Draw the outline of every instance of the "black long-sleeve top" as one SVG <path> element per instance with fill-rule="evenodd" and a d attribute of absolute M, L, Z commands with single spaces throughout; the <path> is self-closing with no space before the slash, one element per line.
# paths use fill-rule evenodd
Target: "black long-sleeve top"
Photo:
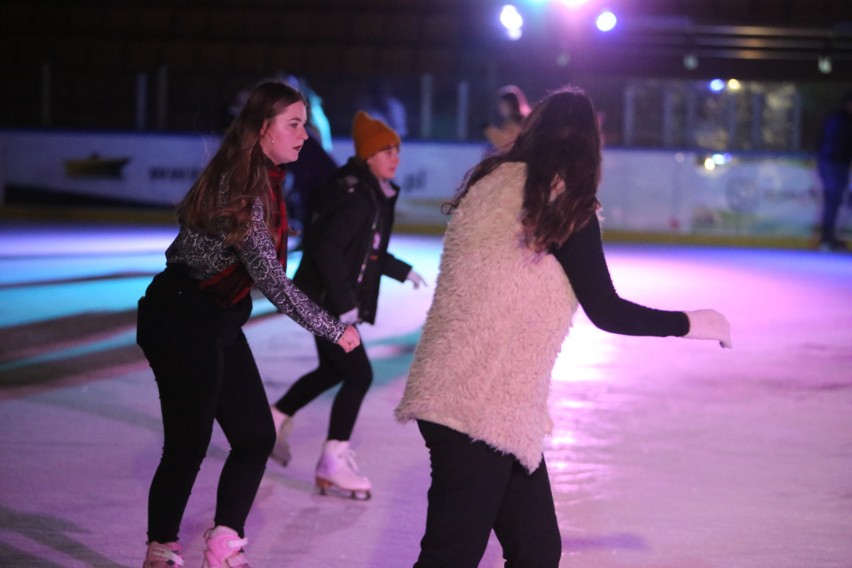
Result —
<path fill-rule="evenodd" d="M 689 330 L 689 320 L 684 312 L 653 309 L 620 298 L 615 289 L 605 260 L 599 223 L 596 216 L 592 216 L 591 222 L 569 237 L 563 245 L 552 252 L 561 264 L 584 311 L 595 326 L 605 331 L 624 335 L 647 336 L 685 336 Z"/>

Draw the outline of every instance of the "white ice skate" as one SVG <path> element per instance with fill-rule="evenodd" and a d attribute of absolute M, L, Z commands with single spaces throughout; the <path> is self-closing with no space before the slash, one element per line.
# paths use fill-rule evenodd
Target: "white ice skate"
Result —
<path fill-rule="evenodd" d="M 349 448 L 349 441 L 327 440 L 316 469 L 316 484 L 321 494 L 325 495 L 329 492 L 342 494 L 357 500 L 366 500 L 371 498 L 371 482 L 359 473 L 355 459 L 355 452 Z"/>
<path fill-rule="evenodd" d="M 273 406 L 271 409 L 273 417 L 273 421 L 277 432 L 276 441 L 270 457 L 283 466 L 287 466 L 292 457 L 292 455 L 288 439 L 293 427 L 293 418 L 285 414 L 278 410 Z"/>

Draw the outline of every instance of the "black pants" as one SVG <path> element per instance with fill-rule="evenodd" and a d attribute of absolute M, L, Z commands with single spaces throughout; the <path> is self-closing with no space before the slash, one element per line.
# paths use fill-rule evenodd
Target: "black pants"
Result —
<path fill-rule="evenodd" d="M 427 421 L 417 422 L 430 454 L 432 480 L 428 495 L 428 504 L 425 534 L 421 542 L 421 551 L 415 568 L 476 568 L 485 550 L 492 528 L 501 544 L 507 568 L 554 568 L 558 566 L 561 553 L 561 542 L 547 470 L 544 459 L 532 475 L 511 455 L 504 454 L 455 430 Z"/>
<path fill-rule="evenodd" d="M 373 376 L 372 368 L 363 343 L 349 353 L 344 352 L 339 346 L 321 338 L 315 337 L 319 363 L 318 368 L 297 380 L 275 404 L 276 408 L 287 415 L 291 416 L 330 388 L 342 383 L 332 405 L 327 439 L 346 441 L 350 439 L 363 400 L 372 382 Z"/>
<path fill-rule="evenodd" d="M 837 217 L 844 196 L 849 186 L 850 174 L 849 164 L 821 161 L 817 164 L 823 187 L 823 204 L 820 239 L 821 243 L 832 243 L 838 240 L 835 231 Z"/>
<path fill-rule="evenodd" d="M 151 484 L 148 507 L 148 539 L 160 542 L 176 541 L 187 502 L 211 438 L 214 420 L 219 423 L 231 447 L 219 479 L 214 524 L 228 526 L 243 535 L 244 525 L 264 473 L 266 461 L 274 445 L 275 433 L 264 388 L 252 354 L 241 328 L 251 313 L 251 301 L 249 297 L 231 308 L 224 309 L 215 305 L 210 296 L 198 292 L 194 280 L 169 269 L 155 277 L 139 304 L 137 340 L 150 364 L 158 386 L 163 420 L 164 442 L 162 457 Z"/>

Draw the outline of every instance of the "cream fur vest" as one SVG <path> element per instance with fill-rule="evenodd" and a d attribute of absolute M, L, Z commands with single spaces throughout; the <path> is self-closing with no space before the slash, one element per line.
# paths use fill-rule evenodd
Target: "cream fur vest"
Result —
<path fill-rule="evenodd" d="M 521 207 L 526 168 L 522 163 L 506 163 L 474 185 L 453 214 L 446 231 L 435 294 L 414 357 L 403 398 L 395 412 L 399 422 L 420 419 L 444 425 L 516 457 L 527 470 L 533 472 L 540 464 L 544 437 L 550 433 L 552 425 L 547 407 L 551 372 L 578 304 L 561 264 L 550 254 L 535 254 L 521 241 Z"/>

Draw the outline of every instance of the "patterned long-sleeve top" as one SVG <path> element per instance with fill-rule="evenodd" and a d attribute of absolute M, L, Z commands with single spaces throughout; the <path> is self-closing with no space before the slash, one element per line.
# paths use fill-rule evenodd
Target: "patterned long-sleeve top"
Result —
<path fill-rule="evenodd" d="M 251 228 L 246 235 L 241 247 L 226 247 L 221 237 L 200 233 L 183 225 L 177 236 L 166 252 L 167 265 L 178 265 L 187 268 L 202 280 L 212 279 L 236 264 L 242 264 L 254 284 L 278 310 L 315 335 L 337 342 L 344 333 L 346 326 L 310 300 L 286 275 L 265 221 L 264 207 L 259 199 L 253 204 Z"/>

